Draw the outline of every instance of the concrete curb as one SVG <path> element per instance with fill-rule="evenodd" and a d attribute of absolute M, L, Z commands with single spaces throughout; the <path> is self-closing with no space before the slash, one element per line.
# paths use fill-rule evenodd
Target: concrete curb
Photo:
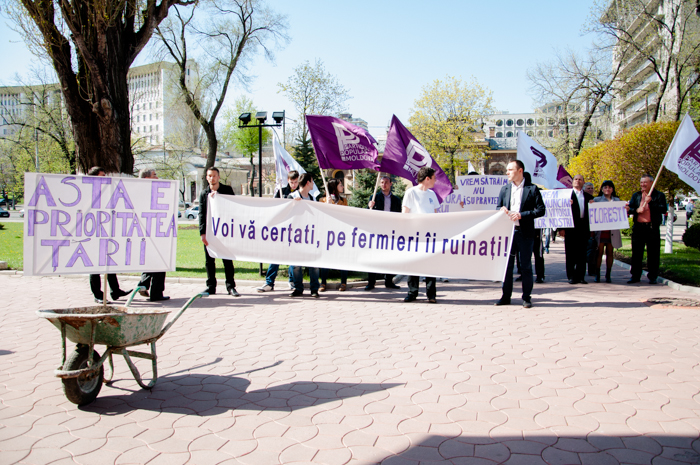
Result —
<path fill-rule="evenodd" d="M 661 284 L 671 287 L 673 289 L 693 294 L 700 295 L 700 288 L 684 285 L 679 284 L 665 278 L 659 277 L 658 280 Z M 631 270 L 631 265 L 625 263 L 618 260 L 614 260 L 615 265 L 627 270 Z M 642 271 L 643 276 L 647 277 L 648 273 L 645 271 Z"/>

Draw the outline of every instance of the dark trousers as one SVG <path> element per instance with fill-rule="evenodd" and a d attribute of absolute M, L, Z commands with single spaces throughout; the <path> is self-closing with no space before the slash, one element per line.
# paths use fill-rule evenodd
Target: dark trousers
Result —
<path fill-rule="evenodd" d="M 91 290 L 95 298 L 101 300 L 103 299 L 103 295 L 101 277 L 103 275 L 95 274 L 90 274 L 90 284 Z M 112 294 L 116 291 L 120 290 L 120 286 L 116 274 L 107 274 L 107 280 Z"/>
<path fill-rule="evenodd" d="M 148 290 L 150 289 L 150 297 L 158 299 L 163 297 L 163 295 L 165 284 L 166 272 L 160 272 L 146 273 L 145 271 L 142 275 L 138 285 L 143 286 Z"/>
<path fill-rule="evenodd" d="M 542 245 L 542 239 L 540 230 L 536 230 L 536 235 L 534 239 L 533 246 L 533 251 L 535 266 L 535 274 L 537 278 L 541 279 L 545 279 L 545 265 L 543 253 L 544 249 Z"/>
<path fill-rule="evenodd" d="M 331 270 L 322 268 L 319 270 L 321 282 L 323 284 L 327 284 L 327 278 Z M 345 284 L 347 283 L 348 271 L 346 270 L 338 270 L 340 274 L 341 282 L 341 284 Z"/>
<path fill-rule="evenodd" d="M 565 236 L 565 249 L 566 269 L 567 279 L 576 281 L 578 282 L 584 280 L 586 273 L 587 251 L 589 232 L 582 233 L 574 229 L 566 229 Z"/>
<path fill-rule="evenodd" d="M 206 286 L 210 290 L 215 290 L 217 285 L 215 259 L 209 255 L 205 245 L 204 247 L 205 251 L 205 266 L 207 274 Z M 222 259 L 224 269 L 226 286 L 227 292 L 235 287 L 234 273 L 235 273 L 233 264 L 231 260 Z"/>
<path fill-rule="evenodd" d="M 381 275 L 383 274 L 368 273 L 368 286 L 375 287 L 377 279 L 381 279 L 383 276 L 385 286 L 393 286 L 393 279 L 396 275 L 388 274 Z"/>
<path fill-rule="evenodd" d="M 426 287 L 426 297 L 429 299 L 436 299 L 436 277 L 425 277 Z M 419 288 L 420 278 L 417 276 L 408 276 L 408 294 L 413 296 L 417 296 L 419 292 Z"/>
<path fill-rule="evenodd" d="M 658 276 L 660 257 L 660 231 L 659 226 L 655 226 L 650 223 L 634 223 L 632 233 L 632 257 L 631 274 L 634 279 L 640 279 L 642 274 L 642 266 L 644 250 L 646 246 L 647 259 L 648 279 L 655 280 Z"/>
<path fill-rule="evenodd" d="M 534 242 L 534 238 L 525 237 L 519 230 L 515 230 L 513 237 L 513 242 L 504 281 L 502 287 L 502 300 L 510 300 L 513 289 L 513 272 L 516 254 L 520 257 L 522 284 L 522 299 L 529 302 L 531 298 L 531 293 L 533 288 L 532 253 Z"/>
<path fill-rule="evenodd" d="M 597 270 L 598 244 L 595 238 L 595 234 L 591 232 L 587 242 L 587 256 L 588 276 L 596 276 Z"/>

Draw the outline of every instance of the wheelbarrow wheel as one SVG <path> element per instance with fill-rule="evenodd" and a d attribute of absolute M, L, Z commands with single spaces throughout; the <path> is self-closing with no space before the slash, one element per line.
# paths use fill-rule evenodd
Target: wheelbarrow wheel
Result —
<path fill-rule="evenodd" d="M 75 378 L 66 378 L 62 380 L 65 395 L 70 402 L 81 406 L 86 405 L 94 401 L 99 393 L 103 382 L 104 374 L 104 369 L 101 365 L 98 372 L 83 374 Z M 82 345 L 77 347 L 67 358 L 64 370 L 70 371 L 88 368 L 88 355 L 89 351 L 87 346 Z M 99 361 L 100 356 L 95 350 L 93 353 L 93 362 Z"/>

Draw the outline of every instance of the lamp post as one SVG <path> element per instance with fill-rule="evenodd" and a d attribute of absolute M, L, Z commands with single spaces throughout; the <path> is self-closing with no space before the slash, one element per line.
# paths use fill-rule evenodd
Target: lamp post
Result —
<path fill-rule="evenodd" d="M 262 129 L 265 127 L 282 127 L 284 132 L 284 127 L 285 111 L 277 111 L 272 113 L 274 124 L 266 124 L 267 116 L 267 111 L 258 111 L 255 115 L 256 124 L 249 124 L 252 119 L 252 113 L 248 112 L 242 113 L 239 117 L 239 128 L 258 128 L 259 138 L 259 154 L 258 177 L 258 187 L 259 197 L 262 197 Z M 260 274 L 263 275 L 263 270 L 262 263 L 260 263 Z"/>

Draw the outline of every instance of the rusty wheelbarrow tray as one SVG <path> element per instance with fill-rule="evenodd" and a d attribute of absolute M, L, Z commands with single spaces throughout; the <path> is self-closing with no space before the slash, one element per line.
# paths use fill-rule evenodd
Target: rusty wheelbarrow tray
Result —
<path fill-rule="evenodd" d="M 65 396 L 72 402 L 81 405 L 89 404 L 97 397 L 103 382 L 110 382 L 114 373 L 112 355 L 119 354 L 123 356 L 137 383 L 144 389 L 151 389 L 157 381 L 157 360 L 155 344 L 197 298 L 208 296 L 208 293 L 200 293 L 190 298 L 180 310 L 166 323 L 171 310 L 134 309 L 128 307 L 136 294 L 143 287 L 136 287 L 124 306 L 105 305 L 62 309 L 37 311 L 37 315 L 48 320 L 61 331 L 62 345 L 62 364 L 53 372 L 57 377 L 62 378 Z M 130 357 L 148 359 L 152 361 L 152 378 L 150 382 L 144 383 L 138 370 Z M 129 347 L 150 343 L 151 353 L 128 350 Z M 75 351 L 67 355 L 66 339 L 77 344 Z M 106 346 L 106 350 L 101 357 L 94 349 L 95 344 Z M 104 364 L 106 360 L 109 364 L 110 371 L 108 379 L 104 375 Z"/>

